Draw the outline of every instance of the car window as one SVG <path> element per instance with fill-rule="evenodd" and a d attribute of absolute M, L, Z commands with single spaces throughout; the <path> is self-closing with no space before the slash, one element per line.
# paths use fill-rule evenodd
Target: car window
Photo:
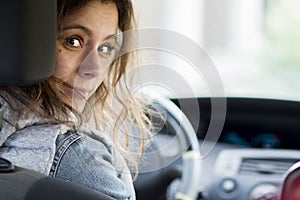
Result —
<path fill-rule="evenodd" d="M 210 67 L 217 69 L 223 84 L 226 96 L 248 96 L 269 98 L 300 99 L 299 89 L 300 85 L 298 75 L 300 71 L 300 42 L 299 38 L 300 32 L 300 14 L 299 10 L 300 4 L 299 0 L 226 0 L 222 1 L 216 0 L 206 0 L 202 1 L 194 0 L 187 2 L 167 0 L 163 2 L 158 0 L 150 1 L 134 0 L 137 6 L 138 20 L 141 28 L 154 27 L 174 31 L 185 36 L 204 49 L 211 61 Z M 177 71 L 178 76 L 165 85 L 165 75 L 160 75 L 147 69 L 144 75 L 149 78 L 149 74 L 155 74 L 151 79 L 161 84 L 153 84 L 152 88 L 159 89 L 166 95 L 185 96 L 211 96 L 212 86 L 207 85 L 205 75 L 197 73 L 192 70 L 191 63 L 188 63 L 179 56 L 168 52 L 164 52 L 157 50 L 149 53 L 156 61 L 164 66 L 168 66 L 167 71 Z M 187 90 L 186 83 L 193 89 Z M 177 81 L 180 75 L 184 81 Z"/>

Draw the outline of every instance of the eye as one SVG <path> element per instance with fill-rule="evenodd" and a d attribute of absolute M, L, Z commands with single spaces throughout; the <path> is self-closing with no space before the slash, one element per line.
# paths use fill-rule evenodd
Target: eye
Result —
<path fill-rule="evenodd" d="M 78 48 L 82 47 L 82 40 L 80 38 L 76 37 L 70 37 L 65 40 L 67 41 L 65 41 L 68 46 L 72 48 Z"/>
<path fill-rule="evenodd" d="M 115 47 L 111 45 L 107 44 L 106 44 L 99 46 L 98 50 L 99 54 L 103 57 L 109 57 L 113 56 L 113 55 L 115 51 Z"/>

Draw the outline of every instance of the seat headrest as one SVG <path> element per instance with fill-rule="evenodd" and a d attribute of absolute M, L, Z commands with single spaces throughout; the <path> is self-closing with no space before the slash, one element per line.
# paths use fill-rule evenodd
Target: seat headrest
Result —
<path fill-rule="evenodd" d="M 1 4 L 0 9 L 0 22 L 1 26 L 0 37 L 1 44 L 0 49 L 0 85 L 28 85 L 48 78 L 53 72 L 55 61 L 56 22 L 56 0 L 15 0 L 13 1 L 6 1 Z"/>

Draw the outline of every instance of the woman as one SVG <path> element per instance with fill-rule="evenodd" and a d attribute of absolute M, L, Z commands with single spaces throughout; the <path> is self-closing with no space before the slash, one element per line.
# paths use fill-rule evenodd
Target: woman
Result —
<path fill-rule="evenodd" d="M 125 38 L 120 33 L 134 28 L 134 18 L 132 5 L 130 0 L 57 0 L 57 15 L 58 22 L 56 48 L 56 64 L 54 73 L 48 80 L 31 86 L 21 87 L 1 87 L 0 94 L 0 104 L 4 107 L 3 126 L 0 136 L 0 156 L 9 159 L 13 164 L 38 171 L 45 174 L 81 184 L 85 186 L 105 193 L 117 199 L 135 199 L 130 169 L 137 166 L 137 155 L 141 155 L 147 143 L 146 139 L 151 135 L 151 122 L 145 114 L 146 107 L 139 99 L 135 98 L 127 87 L 125 75 L 129 68 L 132 54 L 128 53 L 118 57 L 118 52 L 123 50 L 131 43 L 130 38 Z"/>

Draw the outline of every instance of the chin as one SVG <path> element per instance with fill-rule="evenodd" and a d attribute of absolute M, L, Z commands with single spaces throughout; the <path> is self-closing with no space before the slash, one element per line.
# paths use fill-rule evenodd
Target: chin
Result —
<path fill-rule="evenodd" d="M 72 98 L 72 104 L 70 106 L 75 110 L 80 113 L 82 113 L 85 107 L 86 101 L 86 100 L 81 99 L 83 98 L 78 99 L 80 98 Z"/>

